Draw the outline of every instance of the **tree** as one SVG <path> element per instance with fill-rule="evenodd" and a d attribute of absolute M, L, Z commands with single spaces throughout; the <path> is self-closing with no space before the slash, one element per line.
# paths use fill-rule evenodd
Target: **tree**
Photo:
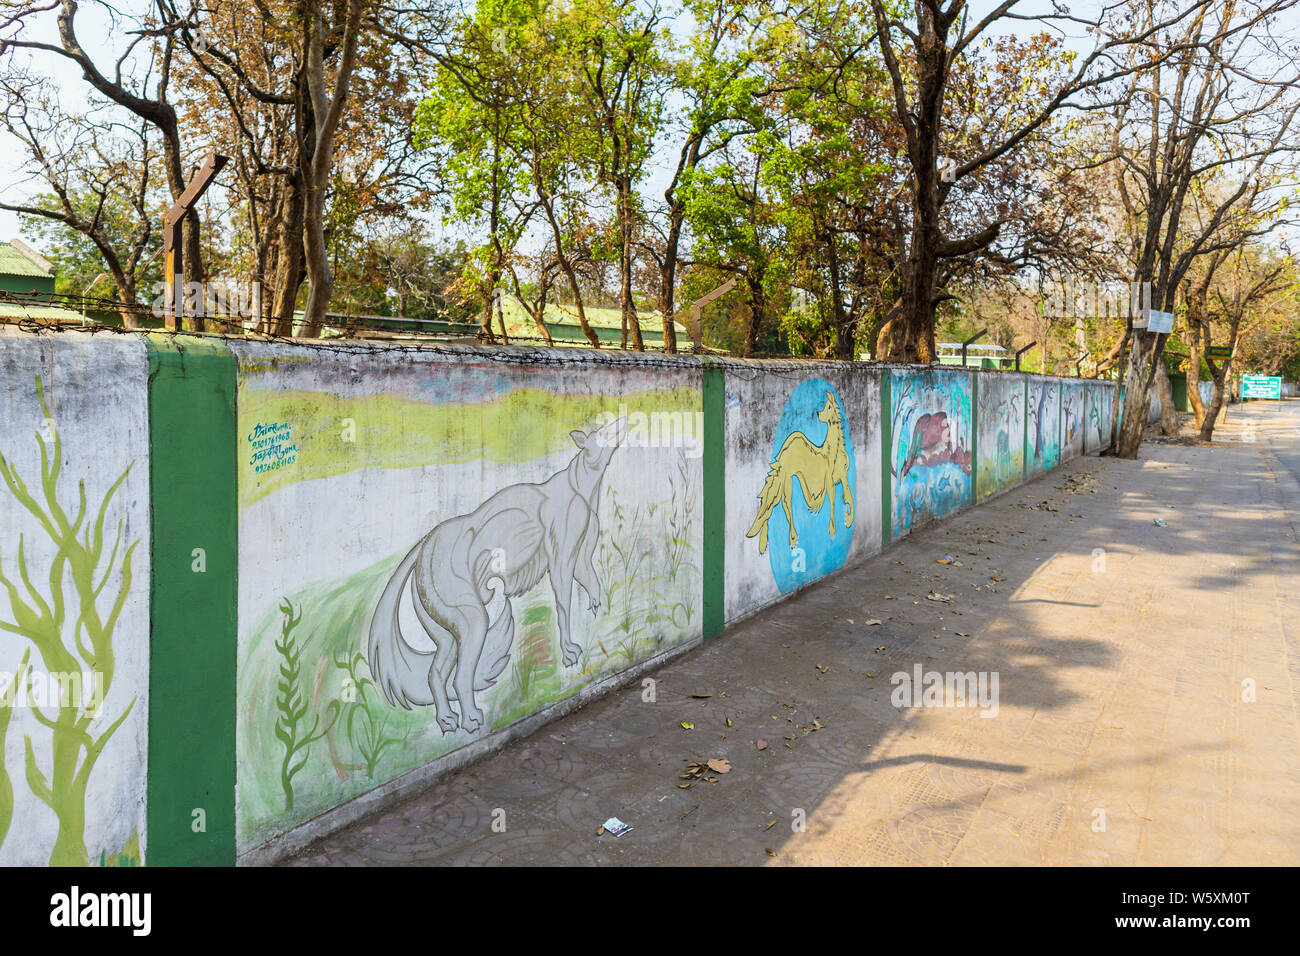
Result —
<path fill-rule="evenodd" d="M 112 282 L 125 328 L 138 328 L 141 311 L 139 289 L 149 290 L 148 279 L 162 275 L 155 258 L 160 248 L 160 235 L 153 227 L 161 204 L 151 182 L 158 157 L 149 139 L 149 125 L 143 121 L 124 127 L 114 122 L 104 107 L 89 109 L 83 116 L 70 115 L 59 107 L 47 84 L 27 75 L 13 75 L 0 79 L 0 93 L 5 99 L 2 128 L 25 149 L 32 177 L 39 179 L 47 190 L 23 202 L 0 200 L 0 207 L 25 216 L 24 230 L 60 263 L 60 292 L 83 296 L 103 272 Z"/>
<path fill-rule="evenodd" d="M 1133 228 L 1130 274 L 1136 288 L 1149 291 L 1151 307 L 1173 313 L 1177 294 L 1197 259 L 1239 244 L 1249 234 L 1271 228 L 1253 205 L 1269 166 L 1293 151 L 1290 140 L 1300 102 L 1293 93 L 1299 75 L 1292 68 L 1285 76 L 1266 78 L 1252 73 L 1272 44 L 1270 33 L 1273 17 L 1296 6 L 1296 0 L 1239 6 L 1233 1 L 1196 8 L 1194 16 L 1171 24 L 1161 0 L 1144 0 L 1134 5 L 1140 31 L 1173 52 L 1154 64 L 1134 50 L 1125 91 L 1114 103 L 1112 158 L 1117 174 L 1117 189 Z M 1162 369 L 1167 334 L 1134 327 L 1130 314 L 1127 337 L 1130 342 L 1116 454 L 1135 459 L 1140 446 L 1151 389 Z M 1217 182 L 1230 183 L 1215 194 L 1209 188 Z"/>
<path fill-rule="evenodd" d="M 132 22 L 108 3 L 95 4 L 134 38 L 109 70 L 102 70 L 84 49 L 78 37 L 77 15 L 80 5 L 74 0 L 62 0 L 56 3 L 34 4 L 12 3 L 0 15 L 0 57 L 13 56 L 15 51 L 26 50 L 60 57 L 78 66 L 93 93 L 128 112 L 157 133 L 161 144 L 162 164 L 171 198 L 175 201 L 187 186 L 186 153 L 182 144 L 180 123 L 171 99 L 170 78 L 178 47 L 173 31 L 156 27 L 157 20 L 166 18 L 166 4 L 161 0 L 148 6 L 151 13 Z M 182 223 L 183 278 L 186 283 L 201 282 L 204 278 L 198 214 L 192 210 Z M 54 10 L 58 44 L 23 37 L 36 31 L 31 24 Z M 203 330 L 202 316 L 185 317 L 185 328 Z M 143 70 L 136 67 L 137 48 L 142 46 L 147 63 Z"/>
<path fill-rule="evenodd" d="M 623 348 L 627 348 L 629 331 L 634 350 L 645 350 L 633 290 L 634 242 L 641 219 L 636 185 L 645 170 L 661 120 L 664 67 L 659 46 L 666 40 L 660 29 L 661 13 L 657 0 L 574 0 L 561 21 L 561 53 L 572 60 L 580 86 L 581 108 L 595 119 L 589 130 L 589 153 L 595 180 L 613 191 Z"/>
<path fill-rule="evenodd" d="M 445 179 L 449 220 L 486 228 L 487 240 L 473 251 L 471 266 L 478 280 L 473 284 L 480 310 L 480 337 L 491 342 L 494 304 L 506 269 L 538 206 L 531 199 L 531 184 L 520 127 L 522 86 L 526 73 L 512 50 L 530 44 L 538 26 L 531 0 L 484 0 L 459 22 L 449 50 L 441 55 L 428 93 L 415 114 L 415 144 L 438 152 Z"/>
<path fill-rule="evenodd" d="M 1134 30 L 1122 9 L 1107 8 L 1092 22 L 1066 13 L 1034 16 L 1013 12 L 1020 0 L 1004 0 L 972 24 L 965 0 L 917 0 L 910 16 L 903 17 L 883 0 L 871 0 L 881 54 L 890 79 L 895 117 L 906 137 L 912 211 L 907 256 L 903 264 L 901 308 L 891 324 L 889 357 L 894 360 L 933 362 L 935 311 L 941 293 L 940 276 L 943 261 L 979 253 L 996 241 L 1007 218 L 1003 215 L 968 231 L 952 233 L 944 224 L 943 209 L 950 196 L 967 179 L 1015 152 L 1036 136 L 1044 135 L 1050 122 L 1062 112 L 1083 105 L 1079 97 L 1137 69 L 1137 62 L 1115 63 L 1118 50 L 1137 50 L 1146 58 L 1168 56 L 1167 50 L 1153 54 L 1147 44 L 1167 23 L 1185 20 L 1187 12 L 1171 14 L 1167 19 Z M 1094 48 L 1083 57 L 1062 49 L 1060 41 L 1042 33 L 1019 62 L 1000 62 L 998 69 L 1024 79 L 1019 95 L 990 105 L 1005 111 L 1006 120 L 991 132 L 945 129 L 946 100 L 952 79 L 978 50 L 977 43 L 995 24 L 1011 20 L 1083 26 L 1095 35 Z M 1197 0 L 1191 7 L 1203 10 L 1212 0 Z"/>

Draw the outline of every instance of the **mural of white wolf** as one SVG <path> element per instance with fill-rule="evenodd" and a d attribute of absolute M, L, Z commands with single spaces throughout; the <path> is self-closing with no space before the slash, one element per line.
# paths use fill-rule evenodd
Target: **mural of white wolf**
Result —
<path fill-rule="evenodd" d="M 369 663 L 377 684 L 390 703 L 405 708 L 434 704 L 439 726 L 447 733 L 462 728 L 472 733 L 483 727 L 484 717 L 473 695 L 492 686 L 507 665 L 514 637 L 514 617 L 510 599 L 528 591 L 549 572 L 564 665 L 575 666 L 581 650 L 571 637 L 570 604 L 575 583 L 584 589 L 593 615 L 599 610 L 603 592 L 592 562 L 600 530 L 598 512 L 601 481 L 613 454 L 628 433 L 625 417 L 588 432 L 574 431 L 570 435 L 579 449 L 567 467 L 540 483 L 515 483 L 496 492 L 472 512 L 439 523 L 412 548 L 391 577 L 374 611 L 369 634 Z M 403 638 L 399 621 L 400 601 L 410 585 L 415 613 L 437 650 L 418 650 Z"/>

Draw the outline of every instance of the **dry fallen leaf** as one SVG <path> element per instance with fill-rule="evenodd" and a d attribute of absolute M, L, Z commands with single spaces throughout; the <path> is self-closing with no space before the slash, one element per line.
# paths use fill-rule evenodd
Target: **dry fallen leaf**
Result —
<path fill-rule="evenodd" d="M 865 626 L 878 626 L 883 624 L 882 620 L 878 619 L 871 619 L 865 622 Z"/>
<path fill-rule="evenodd" d="M 714 695 L 711 693 L 695 693 L 690 696 L 696 699 L 705 699 L 710 698 Z"/>
<path fill-rule="evenodd" d="M 707 762 L 708 767 L 714 771 L 721 774 L 729 773 L 731 769 L 729 761 L 724 758 L 710 758 Z"/>
<path fill-rule="evenodd" d="M 768 745 L 765 740 L 759 739 L 756 745 L 758 750 L 761 751 L 766 749 Z"/>
<path fill-rule="evenodd" d="M 686 730 L 693 730 L 695 725 L 691 722 L 687 721 L 683 721 L 679 723 L 681 727 Z"/>
<path fill-rule="evenodd" d="M 765 848 L 765 853 L 771 857 L 776 857 L 777 853 L 773 850 L 769 848 Z"/>

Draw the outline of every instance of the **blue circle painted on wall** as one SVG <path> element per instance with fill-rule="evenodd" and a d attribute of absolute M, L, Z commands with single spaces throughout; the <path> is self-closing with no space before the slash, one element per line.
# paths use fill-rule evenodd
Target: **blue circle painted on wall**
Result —
<path fill-rule="evenodd" d="M 845 410 L 833 385 L 818 377 L 802 382 L 787 400 L 775 432 L 769 471 L 759 497 L 759 508 L 748 537 L 759 537 L 760 552 L 767 551 L 776 585 L 783 595 L 843 566 L 850 550 L 855 519 L 856 463 Z M 792 543 L 791 521 L 795 529 Z"/>

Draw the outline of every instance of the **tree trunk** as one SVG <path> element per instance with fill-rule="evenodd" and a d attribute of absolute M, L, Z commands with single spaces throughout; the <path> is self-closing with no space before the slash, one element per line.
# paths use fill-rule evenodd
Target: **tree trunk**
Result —
<path fill-rule="evenodd" d="M 670 226 L 663 259 L 660 269 L 661 288 L 660 295 L 660 308 L 662 319 L 665 352 L 671 354 L 678 352 L 675 327 L 675 279 L 681 228 L 681 214 L 672 211 Z"/>
<path fill-rule="evenodd" d="M 281 199 L 281 208 L 277 217 L 275 288 L 267 332 L 282 337 L 292 337 L 295 306 L 299 289 L 303 280 L 303 210 L 304 194 L 299 174 L 295 171 L 287 180 Z"/>
<path fill-rule="evenodd" d="M 1208 442 L 1212 440 L 1213 432 L 1220 413 L 1226 401 L 1228 390 L 1230 359 L 1224 362 L 1213 379 L 1213 389 L 1210 403 L 1199 426 L 1199 437 L 1201 441 Z"/>
<path fill-rule="evenodd" d="M 1204 420 L 1205 414 L 1205 405 L 1199 391 L 1201 356 L 1201 341 L 1199 332 L 1193 332 L 1189 348 L 1190 352 L 1187 375 L 1187 390 L 1188 398 L 1193 410 L 1195 427 L 1199 430 Z"/>
<path fill-rule="evenodd" d="M 619 268 L 620 272 L 620 303 L 625 326 L 631 328 L 633 348 L 637 351 L 644 351 L 645 347 L 633 296 L 632 270 L 633 266 L 633 230 L 632 187 L 631 180 L 624 176 L 619 183 L 619 210 L 621 241 Z"/>
<path fill-rule="evenodd" d="M 1151 392 L 1155 377 L 1154 361 L 1161 361 L 1160 353 L 1163 349 L 1163 335 L 1134 329 L 1130 350 L 1130 356 L 1124 383 L 1124 397 L 1123 410 L 1116 448 L 1116 457 L 1136 460 L 1145 427 Z"/>
<path fill-rule="evenodd" d="M 304 261 L 308 293 L 304 308 L 304 316 L 301 334 L 306 338 L 317 338 L 321 334 L 333 289 L 333 278 L 329 263 L 323 223 L 325 190 L 322 186 L 309 184 L 307 188 L 304 222 Z"/>
<path fill-rule="evenodd" d="M 1156 364 L 1156 381 L 1161 403 L 1161 425 L 1162 433 L 1167 437 L 1176 437 L 1179 431 L 1178 420 L 1178 412 L 1175 406 L 1171 383 L 1166 364 L 1162 357 Z"/>

